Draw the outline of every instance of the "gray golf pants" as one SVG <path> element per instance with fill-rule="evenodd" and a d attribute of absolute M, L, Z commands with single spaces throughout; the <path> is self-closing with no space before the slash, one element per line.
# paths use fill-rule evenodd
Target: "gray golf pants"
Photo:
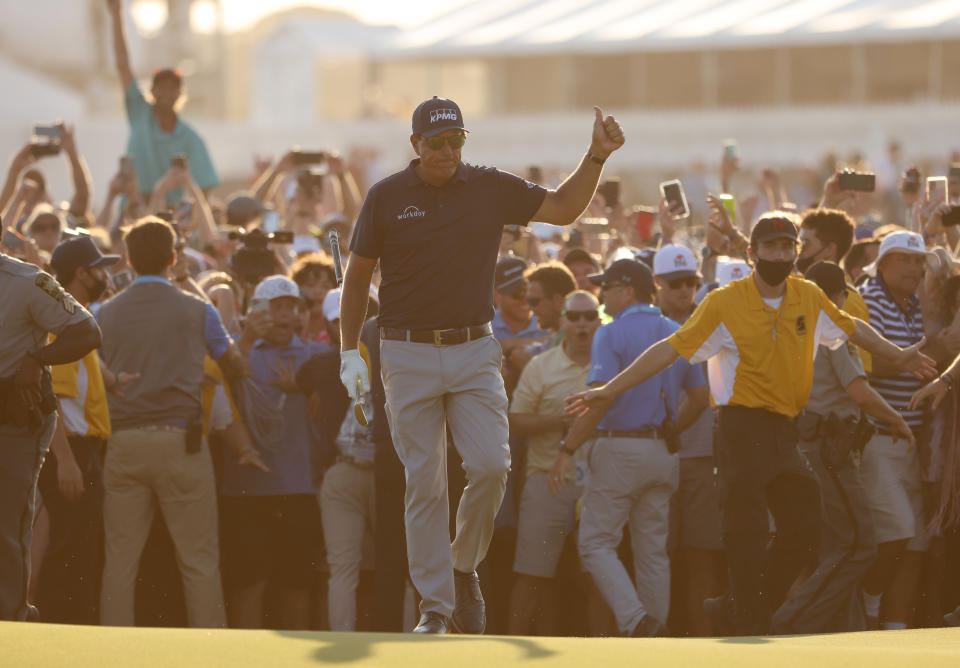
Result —
<path fill-rule="evenodd" d="M 589 473 L 584 493 L 579 532 L 579 555 L 615 615 L 619 629 L 625 634 L 629 634 L 644 615 L 648 614 L 666 624 L 670 597 L 670 563 L 667 551 L 670 500 L 679 485 L 679 461 L 676 454 L 670 454 L 663 439 L 617 438 L 596 438 L 588 455 Z M 634 561 L 636 587 L 616 553 L 627 521 L 629 525 Z"/>
<path fill-rule="evenodd" d="M 446 346 L 391 340 L 381 341 L 381 368 L 386 397 L 386 409 L 395 448 L 406 471 L 405 519 L 411 580 L 422 598 L 421 612 L 433 611 L 450 617 L 455 605 L 453 570 L 473 572 L 485 556 L 492 536 L 495 516 L 503 498 L 510 459 L 508 444 L 507 399 L 500 370 L 502 354 L 498 341 L 489 336 L 457 345 Z M 457 511 L 455 540 L 450 544 L 446 465 L 446 428 L 448 424 L 468 480 Z"/>

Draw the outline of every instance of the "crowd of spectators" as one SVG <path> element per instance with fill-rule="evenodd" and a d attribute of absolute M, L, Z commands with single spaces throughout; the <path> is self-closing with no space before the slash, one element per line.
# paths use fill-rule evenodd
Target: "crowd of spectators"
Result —
<path fill-rule="evenodd" d="M 45 268 L 100 322 L 104 345 L 80 361 L 51 369 L 61 419 L 40 477 L 29 597 L 43 621 L 96 624 L 403 631 L 415 621 L 403 540 L 403 469 L 391 445 L 378 360 L 377 289 L 372 289 L 360 350 L 371 371 L 373 420 L 361 426 L 339 379 L 339 297 L 332 253 L 344 253 L 368 186 L 365 164 L 328 151 L 291 150 L 250 175 L 248 189 L 224 194 L 202 139 L 180 115 L 182 76 L 174 70 L 158 70 L 145 97 L 130 69 L 118 1 L 111 0 L 114 45 L 131 138 L 96 212 L 91 177 L 81 154 L 82 129 L 60 123 L 45 152 L 36 139 L 12 156 L 0 198 L 4 253 Z M 673 397 L 626 394 L 598 427 L 611 438 L 639 415 L 666 413 L 680 431 L 677 452 L 621 452 L 596 458 L 586 447 L 569 462 L 558 460 L 573 418 L 564 399 L 613 376 L 653 342 L 628 337 L 623 314 L 652 311 L 672 320 L 663 337 L 691 318 L 706 294 L 751 276 L 750 236 L 756 222 L 773 210 L 799 230 L 798 265 L 832 300 L 900 346 L 921 345 L 943 374 L 960 354 L 960 229 L 952 216 L 960 205 L 960 163 L 931 185 L 894 144 L 872 190 L 851 190 L 834 160 L 814 191 L 815 165 L 790 184 L 775 169 L 762 170 L 758 185 L 741 177 L 740 156 L 729 142 L 714 169 L 684 183 L 692 215 L 666 196 L 626 202 L 614 177 L 604 183 L 579 221 L 567 229 L 538 223 L 504 229 L 495 280 L 493 333 L 503 350 L 502 373 L 509 397 L 511 474 L 489 551 L 479 570 L 488 607 L 487 632 L 536 635 L 618 635 L 635 629 L 619 613 L 634 597 L 673 635 L 705 636 L 723 633 L 722 618 L 702 602 L 726 593 L 728 564 L 714 458 L 714 416 L 705 379 L 723 369 L 677 362 Z M 839 361 L 824 346 L 817 357 L 810 403 L 800 416 L 872 417 L 875 434 L 829 461 L 814 433 L 801 434 L 801 449 L 822 490 L 821 526 L 812 530 L 799 577 L 768 605 L 776 630 L 808 632 L 960 625 L 960 577 L 951 566 L 960 552 L 960 470 L 957 393 L 947 373 L 933 391 L 937 402 L 921 402 L 924 382 L 860 350 Z M 615 478 L 635 470 L 644 475 L 643 501 L 598 495 L 585 510 L 582 499 L 590 477 Z M 67 158 L 74 186 L 70 200 L 50 191 L 41 169 L 51 153 Z M 860 616 L 831 606 L 810 614 L 808 577 L 839 597 L 851 593 Z M 463 474 L 453 445 L 447 452 L 451 504 L 463 490 Z M 779 379 L 784 386 L 802 382 L 800 365 Z M 844 577 L 818 579 L 827 561 Z M 336 230 L 344 247 L 331 249 L 329 231 Z M 766 539 L 777 543 L 774 516 Z M 856 518 L 834 521 L 853 506 Z"/>

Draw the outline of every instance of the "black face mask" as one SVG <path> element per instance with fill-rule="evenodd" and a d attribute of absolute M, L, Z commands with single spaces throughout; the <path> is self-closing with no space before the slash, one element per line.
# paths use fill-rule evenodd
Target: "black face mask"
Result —
<path fill-rule="evenodd" d="M 770 261 L 757 258 L 756 269 L 762 279 L 769 285 L 776 286 L 784 282 L 793 270 L 795 266 L 795 261 Z"/>

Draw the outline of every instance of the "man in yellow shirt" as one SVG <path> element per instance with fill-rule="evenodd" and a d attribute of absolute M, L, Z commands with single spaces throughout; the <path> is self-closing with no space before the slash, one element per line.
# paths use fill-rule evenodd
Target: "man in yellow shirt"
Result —
<path fill-rule="evenodd" d="M 819 528 L 819 489 L 815 478 L 797 450 L 797 431 L 792 420 L 807 403 L 813 377 L 813 363 L 817 344 L 835 348 L 848 338 L 871 353 L 922 377 L 935 376 L 934 363 L 914 346 L 903 349 L 882 338 L 869 325 L 840 311 L 816 285 L 792 274 L 797 258 L 797 217 L 780 211 L 763 215 L 752 231 L 748 253 L 756 269 L 751 275 L 710 293 L 680 330 L 651 346 L 608 384 L 570 397 L 569 410 L 578 414 L 604 409 L 616 396 L 666 368 L 681 355 L 692 363 L 708 362 L 711 398 L 718 411 L 716 450 L 723 517 L 724 544 L 730 567 L 730 594 L 722 600 L 708 599 L 707 610 L 731 634 L 762 634 L 768 631 L 770 617 L 805 562 L 816 551 Z M 768 508 L 776 520 L 777 536 L 768 549 Z"/>
<path fill-rule="evenodd" d="M 38 580 L 37 602 L 42 621 L 78 624 L 96 624 L 102 556 L 102 455 L 111 429 L 107 398 L 107 385 L 113 389 L 132 378 L 124 373 L 120 380 L 108 372 L 105 383 L 97 350 L 92 350 L 81 359 L 68 364 L 51 366 L 51 375 L 61 417 L 51 443 L 51 456 L 46 459 L 40 473 L 39 487 L 50 522 L 50 539 Z M 60 284 L 84 307 L 100 298 L 106 286 L 107 267 L 119 261 L 119 255 L 102 255 L 90 237 L 77 237 L 60 243 L 53 251 L 50 264 Z"/>

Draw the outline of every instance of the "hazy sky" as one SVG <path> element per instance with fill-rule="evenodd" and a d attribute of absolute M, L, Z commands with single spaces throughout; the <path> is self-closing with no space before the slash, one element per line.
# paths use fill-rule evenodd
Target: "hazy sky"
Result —
<path fill-rule="evenodd" d="M 444 0 L 440 2 L 427 0 L 271 0 L 267 3 L 263 0 L 221 0 L 224 16 L 224 27 L 228 30 L 236 30 L 248 27 L 265 14 L 295 6 L 313 6 L 344 10 L 369 23 L 392 24 L 405 27 L 415 25 L 465 4 L 471 0 Z"/>

